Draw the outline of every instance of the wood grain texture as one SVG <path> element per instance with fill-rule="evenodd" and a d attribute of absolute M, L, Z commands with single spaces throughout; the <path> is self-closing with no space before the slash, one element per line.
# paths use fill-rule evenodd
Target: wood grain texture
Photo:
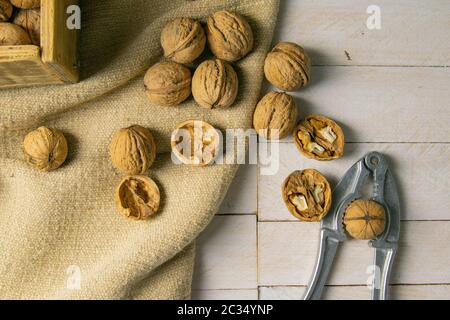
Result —
<path fill-rule="evenodd" d="M 450 91 L 448 87 L 450 80 L 450 68 L 398 68 L 376 67 L 313 67 L 312 72 L 312 84 L 298 91 L 289 94 L 294 95 L 301 119 L 310 114 L 321 114 L 336 120 L 343 128 L 347 142 L 449 142 L 450 132 L 450 113 L 448 109 L 450 102 Z M 292 141 L 291 137 L 284 141 Z"/>
<path fill-rule="evenodd" d="M 390 300 L 438 300 L 447 299 L 450 295 L 450 285 L 397 285 L 389 287 Z M 323 299 L 326 300 L 369 300 L 371 293 L 367 286 L 327 286 L 324 292 Z M 302 300 L 306 290 L 306 287 L 289 286 L 290 287 L 261 287 L 259 290 L 261 300 Z"/>
<path fill-rule="evenodd" d="M 257 270 L 256 217 L 253 215 L 242 215 L 240 216 L 216 216 L 212 222 L 208 227 L 201 235 L 198 241 L 193 285 L 193 289 L 257 289 Z"/>
<path fill-rule="evenodd" d="M 243 289 L 241 290 L 193 290 L 191 299 L 195 300 L 254 300 L 258 299 L 258 289 Z"/>
<path fill-rule="evenodd" d="M 401 216 L 402 220 L 450 220 L 450 199 L 447 194 L 450 187 L 450 169 L 448 163 L 450 156 L 450 144 L 347 144 L 344 158 L 329 162 L 323 162 L 307 159 L 300 154 L 293 143 L 279 143 L 280 152 L 279 169 L 275 175 L 260 175 L 258 189 L 258 207 L 259 221 L 298 221 L 289 212 L 283 202 L 281 195 L 281 186 L 283 181 L 292 171 L 308 168 L 315 168 L 324 174 L 330 182 L 333 188 L 352 165 L 370 151 L 378 151 L 386 155 L 391 169 L 396 179 L 401 200 L 402 209 Z"/>
<path fill-rule="evenodd" d="M 259 224 L 258 248 L 259 252 L 259 286 L 308 285 L 315 264 L 319 237 L 319 223 L 268 222 Z M 402 223 L 402 228 L 398 251 L 391 279 L 391 284 L 447 284 L 450 278 L 450 248 L 447 244 L 450 240 L 450 221 L 443 222 L 439 221 L 434 222 L 430 221 L 422 222 L 413 221 Z M 367 241 L 347 240 L 339 249 L 328 284 L 333 285 L 365 285 L 369 279 L 369 274 L 366 272 L 373 262 L 373 249 L 368 247 Z"/>
<path fill-rule="evenodd" d="M 320 65 L 372 65 L 413 66 L 450 66 L 450 32 L 450 2 L 443 0 L 399 0 L 394 2 L 389 0 L 379 0 L 375 2 L 368 0 L 343 0 L 339 1 L 329 0 L 316 1 L 312 0 L 290 0 L 281 2 L 280 16 L 276 38 L 274 42 L 281 40 L 294 41 L 305 47 L 312 57 L 313 64 Z M 381 16 L 381 29 L 369 30 L 366 23 L 369 16 L 366 11 L 370 5 L 379 5 Z"/>

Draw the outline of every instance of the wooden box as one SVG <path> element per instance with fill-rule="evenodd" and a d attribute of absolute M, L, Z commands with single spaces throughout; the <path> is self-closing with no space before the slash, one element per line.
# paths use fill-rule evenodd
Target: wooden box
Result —
<path fill-rule="evenodd" d="M 35 45 L 13 46 L 0 46 L 0 88 L 36 85 L 70 83 L 78 82 L 77 38 L 78 30 L 74 29 L 70 30 L 67 26 L 66 22 L 69 17 L 66 9 L 71 5 L 78 5 L 78 0 L 41 0 L 41 43 L 40 47 Z"/>

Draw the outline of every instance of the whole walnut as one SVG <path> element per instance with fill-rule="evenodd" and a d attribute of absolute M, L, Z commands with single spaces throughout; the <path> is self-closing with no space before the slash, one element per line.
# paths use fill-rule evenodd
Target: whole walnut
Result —
<path fill-rule="evenodd" d="M 4 22 L 8 21 L 11 17 L 13 12 L 13 7 L 9 1 L 10 0 L 0 0 L 0 22 Z"/>
<path fill-rule="evenodd" d="M 200 56 L 204 50 L 206 43 L 206 35 L 200 23 L 192 18 L 183 18 L 185 17 L 175 19 L 166 24 L 161 33 L 161 44 L 163 48 L 165 57 L 179 63 L 190 63 Z"/>
<path fill-rule="evenodd" d="M 310 60 L 303 48 L 296 44 L 288 42 L 281 42 L 275 46 L 271 52 L 267 56 L 265 60 L 264 70 L 267 80 L 272 84 L 278 88 L 285 91 L 291 91 L 307 85 L 310 81 Z"/>
<path fill-rule="evenodd" d="M 11 23 L 1 22 L 0 25 L 0 46 L 7 46 L 26 45 L 31 44 L 31 40 L 27 32 L 21 27 L 17 25 Z"/>
<path fill-rule="evenodd" d="M 174 106 L 179 104 L 189 97 L 191 93 L 191 73 L 189 69 L 182 65 L 174 62 L 167 61 L 158 63 L 151 67 L 147 72 L 144 78 L 144 82 L 148 98 L 151 102 L 165 106 Z"/>
<path fill-rule="evenodd" d="M 40 45 L 40 30 L 41 32 L 40 24 L 41 18 L 40 13 L 40 9 L 23 9 L 18 11 L 13 21 L 13 23 L 20 26 L 25 29 L 28 33 L 33 44 Z"/>
<path fill-rule="evenodd" d="M 385 228 L 385 211 L 382 205 L 372 200 L 364 200 L 360 199 L 351 203 L 346 210 L 344 216 L 344 224 L 347 232 L 354 238 L 362 240 L 372 240 L 384 232 Z"/>
<path fill-rule="evenodd" d="M 41 5 L 41 0 L 10 0 L 10 1 L 15 7 L 25 9 L 39 8 Z"/>
<path fill-rule="evenodd" d="M 220 11 L 215 13 L 207 18 L 207 38 L 209 46 L 213 54 L 220 59 L 233 62 L 242 58 L 248 54 L 253 48 L 254 41 L 252 29 L 243 16 L 229 11 Z"/>
<path fill-rule="evenodd" d="M 235 101 L 238 91 L 238 78 L 236 73 L 231 65 L 219 59 L 208 60 L 199 65 L 194 74 L 192 81 L 192 93 L 195 100 L 200 106 L 207 108 L 225 108 L 231 106 Z"/>
<path fill-rule="evenodd" d="M 156 145 L 152 134 L 148 129 L 138 125 L 134 125 L 127 128 L 122 129 L 115 133 L 110 144 L 110 153 L 111 159 L 115 167 L 124 173 L 132 175 L 145 173 L 147 171 L 154 161 L 156 156 Z"/>
<path fill-rule="evenodd" d="M 27 134 L 23 142 L 24 156 L 26 161 L 33 166 L 42 171 L 51 171 L 60 167 L 66 159 L 68 154 L 68 147 L 66 139 L 61 131 L 54 129 L 45 127 L 41 127 Z"/>
<path fill-rule="evenodd" d="M 253 123 L 255 130 L 261 135 L 268 139 L 281 139 L 291 134 L 297 120 L 298 112 L 294 99 L 288 94 L 281 92 L 269 92 L 258 103 L 254 112 Z"/>

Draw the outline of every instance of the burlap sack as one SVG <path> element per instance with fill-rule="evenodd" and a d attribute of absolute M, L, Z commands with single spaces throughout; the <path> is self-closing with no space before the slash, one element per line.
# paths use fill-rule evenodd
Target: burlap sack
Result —
<path fill-rule="evenodd" d="M 192 118 L 205 120 L 220 128 L 246 128 L 251 126 L 251 114 L 259 95 L 263 76 L 262 68 L 265 55 L 269 49 L 278 9 L 278 0 L 187 1 L 183 0 L 86 0 L 81 2 L 83 19 L 80 48 L 83 81 L 75 85 L 0 90 L 0 299 L 189 299 L 194 259 L 194 240 L 212 218 L 225 194 L 236 170 L 236 165 L 218 165 L 202 168 L 173 165 L 170 156 L 170 135 L 177 123 Z M 144 93 L 143 76 L 146 69 L 161 58 L 159 35 L 164 23 L 176 16 L 189 16 L 203 20 L 210 13 L 225 8 L 237 11 L 249 18 L 256 37 L 256 48 L 247 58 L 235 64 L 240 80 L 239 96 L 236 104 L 228 110 L 206 110 L 197 106 L 192 98 L 179 107 L 165 108 L 149 103 Z M 139 124 L 151 129 L 159 143 L 157 161 L 149 174 L 160 185 L 162 196 L 161 212 L 157 217 L 145 222 L 129 221 L 117 213 L 113 199 L 114 190 L 120 178 L 109 160 L 108 147 L 113 131 L 134 124 Z M 22 140 L 27 132 L 41 125 L 58 128 L 68 137 L 70 152 L 68 161 L 63 167 L 53 173 L 40 173 L 26 164 L 22 156 Z"/>

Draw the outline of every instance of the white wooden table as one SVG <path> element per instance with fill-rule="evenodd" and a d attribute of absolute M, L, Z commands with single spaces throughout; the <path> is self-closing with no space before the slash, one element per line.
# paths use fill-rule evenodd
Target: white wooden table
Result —
<path fill-rule="evenodd" d="M 335 184 L 348 168 L 368 151 L 376 150 L 386 154 L 399 184 L 402 204 L 402 229 L 399 251 L 391 281 L 391 299 L 450 299 L 450 48 L 450 0 L 319 0 L 281 0 L 282 4 L 275 41 L 283 40 L 297 42 L 306 48 L 313 60 L 313 81 L 310 86 L 294 94 L 302 116 L 314 113 L 327 115 L 342 124 L 347 137 L 346 156 L 340 160 L 325 163 L 304 159 L 289 139 L 280 143 L 282 157 L 279 172 L 272 176 L 261 176 L 257 166 L 246 165 L 241 168 L 217 217 L 200 237 L 194 283 L 193 299 L 301 299 L 312 272 L 318 247 L 319 224 L 299 222 L 289 214 L 282 201 L 280 191 L 281 182 L 293 170 L 311 167 L 319 169 Z M 325 296 L 332 299 L 368 299 L 370 292 L 366 285 L 368 277 L 366 270 L 372 263 L 372 249 L 368 248 L 367 242 L 348 241 L 339 253 Z M 381 29 L 369 30 L 366 23 L 369 15 L 366 11 L 370 5 L 378 5 L 381 15 Z"/>

